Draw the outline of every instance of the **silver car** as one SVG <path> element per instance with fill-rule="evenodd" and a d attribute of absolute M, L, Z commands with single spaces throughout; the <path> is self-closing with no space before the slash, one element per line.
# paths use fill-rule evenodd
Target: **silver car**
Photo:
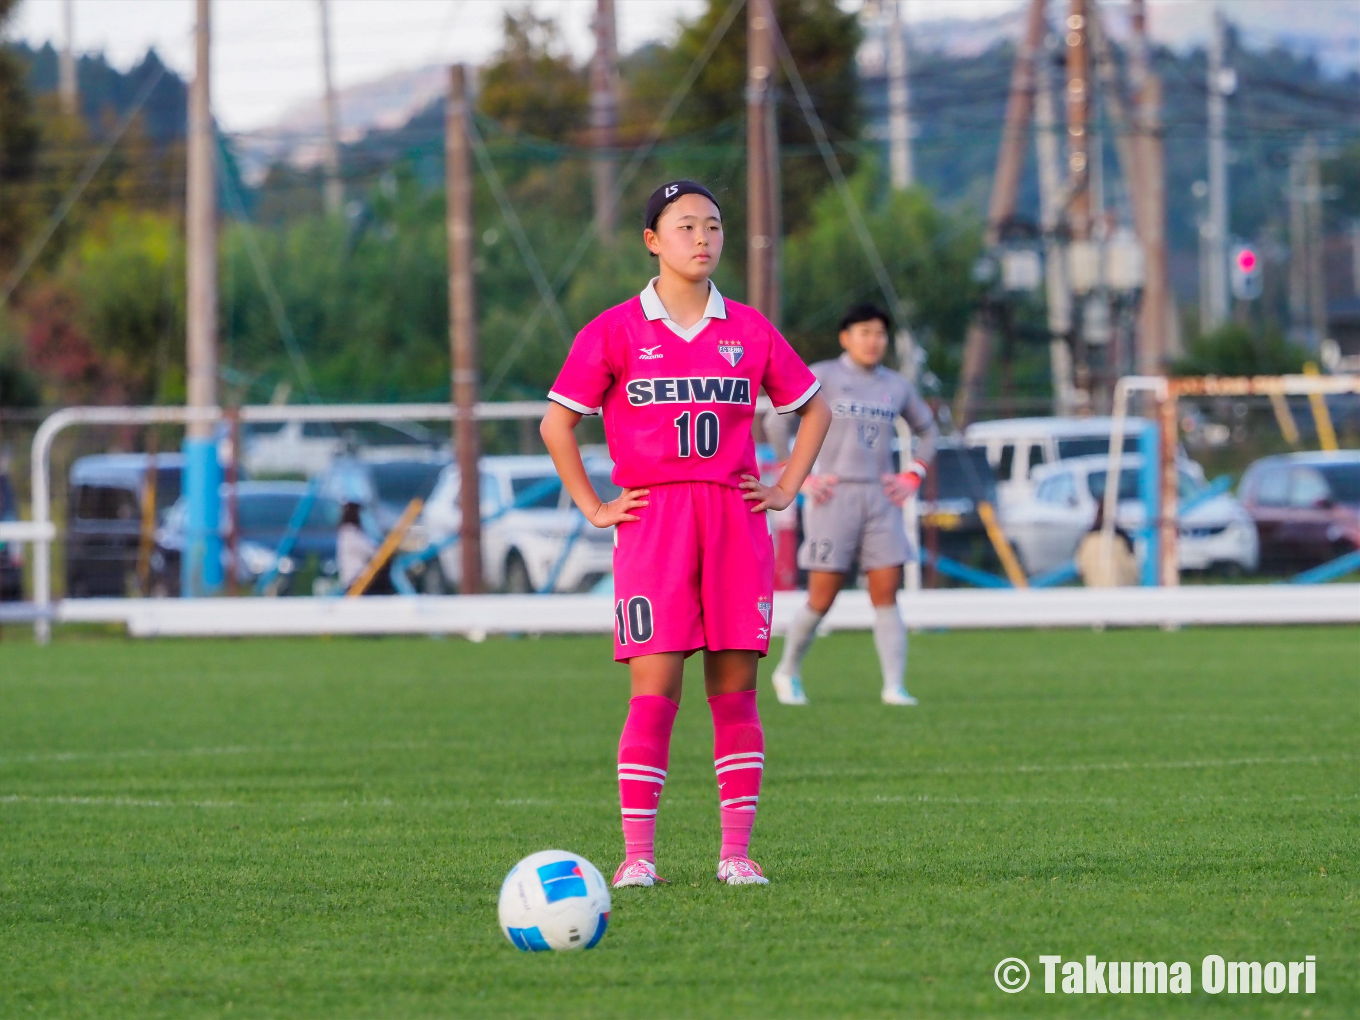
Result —
<path fill-rule="evenodd" d="M 1004 530 L 1030 576 L 1052 571 L 1072 559 L 1083 536 L 1093 527 L 1098 503 L 1104 496 L 1109 463 L 1108 456 L 1086 456 L 1064 460 L 1035 471 L 1033 496 L 1006 509 L 1002 519 Z M 1258 568 L 1257 532 L 1249 514 L 1233 496 L 1224 493 L 1202 500 L 1181 514 L 1178 548 L 1181 570 L 1219 570 L 1229 573 L 1253 573 Z M 1135 537 L 1146 522 L 1146 512 L 1138 491 L 1138 477 L 1142 467 L 1142 456 L 1128 453 L 1121 460 L 1116 526 Z M 1192 463 L 1179 465 L 1179 499 L 1183 503 L 1197 496 L 1205 487 Z M 1142 558 L 1145 543 L 1135 540 L 1135 552 Z"/>
<path fill-rule="evenodd" d="M 483 580 L 487 589 L 519 593 L 588 591 L 612 570 L 613 529 L 598 529 L 583 518 L 562 486 L 549 456 L 489 456 L 480 460 Z M 421 532 L 436 554 L 426 558 L 418 579 L 412 570 L 412 584 L 429 594 L 455 591 L 461 580 L 460 511 L 458 504 L 460 473 L 455 464 L 442 471 L 420 517 Z M 588 456 L 584 462 L 597 492 L 605 500 L 613 499 L 621 490 L 611 482 L 609 461 Z"/>

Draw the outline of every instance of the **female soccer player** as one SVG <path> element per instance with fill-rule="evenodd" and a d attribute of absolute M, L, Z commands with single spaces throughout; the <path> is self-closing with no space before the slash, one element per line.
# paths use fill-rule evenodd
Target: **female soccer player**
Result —
<path fill-rule="evenodd" d="M 856 562 L 866 572 L 870 597 L 875 610 L 873 634 L 882 674 L 882 702 L 891 705 L 916 705 L 904 686 L 908 639 L 895 602 L 903 582 L 902 565 L 914 554 L 906 536 L 900 506 L 915 494 L 934 455 L 938 432 L 930 409 L 907 378 L 882 366 L 889 334 L 888 314 L 869 304 L 850 308 L 841 321 L 839 337 L 844 352 L 839 358 L 812 365 L 834 417 L 806 489 L 804 540 L 798 562 L 808 573 L 808 600 L 789 627 L 780 661 L 772 677 L 778 699 L 783 704 L 806 705 L 800 676 L 802 659 L 815 637 L 817 628 Z M 914 460 L 905 471 L 894 473 L 891 444 L 899 414 L 920 439 Z M 780 432 L 780 422 L 766 421 L 770 433 Z"/>
<path fill-rule="evenodd" d="M 651 886 L 658 882 L 654 847 L 655 817 L 667 770 L 672 725 L 680 702 L 684 658 L 703 648 L 706 691 L 713 719 L 722 834 L 717 879 L 731 885 L 768 883 L 748 853 L 763 769 L 763 733 L 756 705 L 756 661 L 768 652 L 773 592 L 773 547 L 764 511 L 789 506 L 810 470 L 831 418 L 814 376 L 774 327 L 754 309 L 723 298 L 709 280 L 723 251 L 720 206 L 704 186 L 683 179 L 659 187 L 647 203 L 643 240 L 659 263 L 659 273 L 638 296 L 603 313 L 580 332 L 548 397 L 553 401 L 540 429 L 562 481 L 580 510 L 597 528 L 615 526 L 615 659 L 629 663 L 632 696 L 619 747 L 618 771 L 625 853 L 613 886 Z M 804 422 L 786 467 L 775 487 L 759 481 L 751 430 L 759 388 L 764 387 L 779 412 L 797 412 Z M 620 496 L 607 504 L 597 496 L 584 469 L 573 430 L 583 415 L 602 413 Z"/>

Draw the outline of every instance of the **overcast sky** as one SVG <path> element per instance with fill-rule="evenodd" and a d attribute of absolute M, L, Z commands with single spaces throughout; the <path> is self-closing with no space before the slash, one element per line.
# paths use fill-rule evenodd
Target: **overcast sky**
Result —
<path fill-rule="evenodd" d="M 321 92 L 318 0 L 216 0 L 214 7 L 214 109 L 226 130 L 243 131 L 272 124 L 288 108 Z M 330 0 L 335 70 L 338 87 L 369 81 L 393 71 L 453 60 L 481 62 L 499 46 L 502 11 L 524 6 L 523 0 Z M 81 53 L 103 52 L 121 69 L 139 61 L 153 45 L 170 66 L 186 76 L 192 68 L 193 0 L 74 0 L 74 48 Z M 616 0 L 620 47 L 627 51 L 648 40 L 671 37 L 678 17 L 692 17 L 705 7 L 704 0 Z M 35 45 L 61 42 L 63 0 L 21 0 L 12 34 Z M 584 56 L 591 50 L 590 22 L 595 0 L 534 0 L 533 8 L 558 20 L 572 49 Z M 1014 8 L 1021 0 L 913 0 L 905 6 L 910 20 L 944 16 L 987 16 Z"/>

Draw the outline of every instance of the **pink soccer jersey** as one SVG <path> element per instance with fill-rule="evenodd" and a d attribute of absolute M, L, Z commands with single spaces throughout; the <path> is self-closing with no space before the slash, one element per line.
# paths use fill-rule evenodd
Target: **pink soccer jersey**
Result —
<path fill-rule="evenodd" d="M 612 481 L 626 488 L 677 482 L 713 482 L 736 487 L 744 474 L 758 474 L 751 429 L 757 395 L 762 386 L 779 412 L 794 411 L 814 395 L 819 387 L 817 379 L 778 331 L 755 308 L 723 299 L 713 287 L 704 319 L 687 332 L 669 322 L 651 284 L 643 294 L 604 312 L 580 331 L 548 397 L 580 414 L 603 414 L 607 442 L 615 464 Z"/>

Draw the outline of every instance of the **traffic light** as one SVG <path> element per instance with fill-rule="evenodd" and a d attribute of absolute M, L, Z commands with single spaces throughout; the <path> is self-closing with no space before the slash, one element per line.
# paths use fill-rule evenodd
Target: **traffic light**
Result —
<path fill-rule="evenodd" d="M 1239 300 L 1249 301 L 1259 298 L 1262 292 L 1262 264 L 1258 252 L 1250 245 L 1239 245 L 1234 247 L 1231 254 L 1230 279 L 1232 296 Z"/>

